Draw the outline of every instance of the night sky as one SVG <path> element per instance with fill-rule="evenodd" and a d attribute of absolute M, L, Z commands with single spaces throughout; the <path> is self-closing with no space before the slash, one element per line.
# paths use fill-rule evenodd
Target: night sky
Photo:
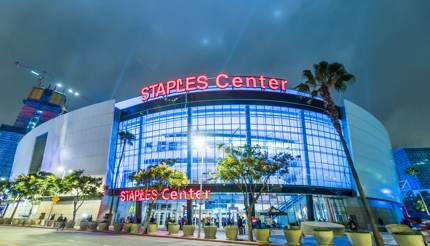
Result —
<path fill-rule="evenodd" d="M 393 146 L 430 146 L 430 60 L 430 0 L 395 1 L 391 0 L 335 1 L 316 0 L 312 1 L 237 1 L 233 0 L 195 1 L 101 1 L 1 0 L 0 5 L 0 71 L 2 87 L 0 93 L 0 123 L 13 124 L 23 100 L 36 82 L 26 71 L 16 68 L 12 62 L 16 60 L 50 72 L 52 83 L 61 82 L 80 92 L 81 96 L 69 98 L 68 107 L 72 109 L 113 98 L 120 100 L 138 96 L 140 87 L 146 84 L 196 74 L 212 75 L 222 71 L 232 74 L 261 74 L 289 79 L 291 88 L 302 80 L 301 71 L 322 60 L 342 62 L 356 77 L 356 82 L 344 96 L 373 113 L 389 130 Z"/>

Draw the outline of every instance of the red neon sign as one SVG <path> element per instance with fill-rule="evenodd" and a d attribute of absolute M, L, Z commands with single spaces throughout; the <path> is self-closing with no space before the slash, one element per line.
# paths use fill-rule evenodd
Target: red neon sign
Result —
<path fill-rule="evenodd" d="M 208 200 L 210 195 L 210 190 L 206 189 L 201 191 L 190 188 L 186 190 L 172 190 L 168 188 L 164 188 L 159 195 L 158 190 L 152 189 L 124 190 L 120 191 L 120 201 L 133 201 L 166 200 Z"/>
<path fill-rule="evenodd" d="M 209 85 L 209 78 L 205 75 L 200 75 L 198 76 L 189 76 L 184 79 L 180 78 L 179 79 L 156 83 L 146 86 L 141 89 L 141 97 L 143 101 L 163 96 L 167 96 L 173 93 L 189 92 L 197 90 L 206 90 Z M 214 79 L 215 84 L 219 89 L 234 88 L 253 88 L 278 90 L 285 91 L 288 81 L 286 80 L 274 78 L 269 78 L 262 75 L 258 76 L 230 76 L 225 73 L 218 73 Z"/>

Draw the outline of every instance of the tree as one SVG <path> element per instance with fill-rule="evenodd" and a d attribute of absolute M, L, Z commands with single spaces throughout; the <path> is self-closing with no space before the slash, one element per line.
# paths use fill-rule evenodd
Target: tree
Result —
<path fill-rule="evenodd" d="M 418 190 L 418 196 L 416 196 L 416 201 L 414 207 L 417 211 L 426 212 L 428 216 L 429 214 L 429 213 L 427 205 L 422 195 L 420 190 Z M 405 173 L 410 176 L 416 176 L 421 173 L 420 172 L 418 168 L 414 167 L 408 167 L 407 169 L 406 167 Z"/>
<path fill-rule="evenodd" d="M 329 117 L 340 139 L 345 155 L 362 202 L 364 207 L 365 212 L 369 220 L 376 243 L 379 246 L 383 246 L 383 239 L 377 227 L 371 210 L 354 165 L 354 163 L 346 141 L 343 132 L 340 120 L 339 112 L 332 96 L 332 92 L 345 92 L 349 84 L 353 82 L 355 77 L 346 70 L 342 64 L 338 63 L 329 63 L 325 61 L 322 61 L 318 64 L 314 64 L 314 71 L 308 70 L 303 70 L 303 75 L 306 80 L 304 83 L 299 84 L 296 88 L 298 91 L 308 93 L 313 97 L 320 96 L 324 102 L 325 111 Z"/>
<path fill-rule="evenodd" d="M 70 174 L 64 177 L 62 181 L 63 190 L 71 195 L 73 199 L 73 214 L 72 221 L 75 222 L 76 218 L 77 211 L 80 209 L 83 204 L 87 199 L 101 197 L 102 195 L 102 178 L 98 177 L 86 176 L 83 170 L 75 170 Z"/>
<path fill-rule="evenodd" d="M 137 187 L 142 187 L 147 190 L 148 189 L 153 189 L 157 191 L 158 196 L 156 200 L 160 200 L 161 192 L 162 190 L 167 187 L 178 190 L 186 187 L 190 183 L 185 173 L 179 170 L 174 170 L 171 166 L 176 162 L 172 160 L 162 160 L 159 164 L 147 167 L 146 169 L 142 169 L 133 174 L 129 176 L 129 179 L 135 182 Z M 152 216 L 152 212 L 155 204 L 155 200 L 151 200 L 148 204 L 148 208 L 146 210 L 146 214 L 144 220 L 144 228 L 146 229 Z"/>
<path fill-rule="evenodd" d="M 408 167 L 407 169 L 406 167 L 405 173 L 408 175 L 413 176 L 417 176 L 419 174 L 419 170 L 415 167 Z"/>
<path fill-rule="evenodd" d="M 5 179 L 3 180 L 4 179 L 0 180 L 0 205 L 4 203 L 6 203 L 6 207 L 2 212 L 1 216 L 0 217 L 3 217 L 8 207 L 9 203 L 7 203 L 8 199 L 9 199 L 10 189 L 11 183 L 7 180 Z"/>
<path fill-rule="evenodd" d="M 248 235 L 248 240 L 253 241 L 252 224 L 252 217 L 255 205 L 262 194 L 269 191 L 269 180 L 276 175 L 282 176 L 288 173 L 288 166 L 297 158 L 288 153 L 279 153 L 270 157 L 267 152 L 262 150 L 259 145 L 251 146 L 246 145 L 237 147 L 221 145 L 218 146 L 224 153 L 224 157 L 218 163 L 214 176 L 222 181 L 236 184 L 240 190 L 243 196 L 243 201 L 247 217 Z"/>
<path fill-rule="evenodd" d="M 116 168 L 116 172 L 114 173 L 115 177 L 113 183 L 111 187 L 112 190 L 116 188 L 117 181 L 119 174 L 120 167 L 124 156 L 125 150 L 126 145 L 133 145 L 133 141 L 137 138 L 131 133 L 127 131 L 121 131 L 117 134 L 121 142 L 121 153 Z M 110 222 L 112 219 L 112 214 L 114 201 L 114 197 L 112 194 L 111 198 L 109 210 Z M 118 201 L 117 204 L 118 206 Z"/>
<path fill-rule="evenodd" d="M 21 201 L 25 199 L 32 199 L 33 194 L 35 190 L 36 184 L 37 183 L 35 175 L 31 174 L 27 175 L 21 175 L 17 176 L 10 186 L 10 194 L 12 199 L 11 201 L 16 204 L 11 216 L 11 219 L 13 219 Z"/>
<path fill-rule="evenodd" d="M 29 192 L 26 197 L 31 203 L 31 208 L 29 212 L 29 216 L 31 216 L 33 209 L 35 204 L 39 203 L 45 197 L 49 197 L 57 193 L 60 188 L 61 183 L 60 182 L 60 178 L 53 174 L 54 173 L 40 171 L 39 173 L 27 175 L 32 178 L 28 181 L 35 180 L 28 184 Z"/>

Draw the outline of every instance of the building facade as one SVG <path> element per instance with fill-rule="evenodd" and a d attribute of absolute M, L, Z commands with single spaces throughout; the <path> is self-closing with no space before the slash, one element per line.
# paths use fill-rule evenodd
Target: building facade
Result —
<path fill-rule="evenodd" d="M 175 159 L 174 168 L 184 171 L 191 181 L 190 187 L 198 187 L 201 181 L 204 188 L 211 190 L 211 198 L 203 203 L 202 212 L 204 216 L 213 218 L 220 223 L 243 213 L 243 202 L 236 185 L 213 180 L 211 175 L 223 154 L 216 146 L 220 144 L 243 145 L 259 145 L 270 154 L 285 152 L 300 156 L 289 168 L 289 173 L 282 177 L 275 177 L 270 180 L 270 192 L 262 196 L 256 207 L 256 215 L 260 216 L 272 206 L 288 214 L 275 219 L 277 223 L 284 224 L 313 218 L 317 220 L 345 222 L 348 215 L 354 215 L 360 223 L 365 224 L 362 212 L 347 162 L 337 134 L 323 108 L 323 102 L 316 98 L 309 104 L 305 95 L 289 90 L 246 88 L 225 88 L 220 90 L 219 86 L 151 98 L 145 101 L 140 97 L 113 104 L 112 101 L 86 107 L 72 112 L 45 123 L 31 131 L 19 144 L 13 171 L 13 176 L 33 170 L 56 171 L 59 165 L 72 169 L 86 168 L 89 174 L 103 176 L 108 190 L 117 197 L 120 191 L 134 189 L 134 184 L 127 179 L 130 174 L 166 159 Z M 371 199 L 375 213 L 387 223 L 400 221 L 398 181 L 391 152 L 390 140 L 382 124 L 367 112 L 351 102 L 345 101 L 343 106 L 339 107 L 346 136 L 354 157 L 355 163 L 367 195 Z M 198 206 L 197 202 L 175 201 L 157 201 L 156 219 L 161 226 L 167 218 L 189 216 Z M 135 216 L 136 202 L 118 202 L 115 212 L 115 220 Z M 100 217 L 107 212 L 111 199 L 107 194 L 99 203 L 98 212 L 83 209 L 81 213 Z M 37 161 L 23 154 L 35 151 L 38 138 L 46 138 L 44 152 Z M 126 145 L 121 162 L 123 143 L 118 138 L 118 132 L 131 132 L 136 137 L 132 145 Z M 104 117 L 89 116 L 85 120 L 79 118 L 86 112 L 96 112 Z M 197 136 L 204 141 L 204 145 L 197 145 L 195 140 Z M 82 136 L 79 142 L 68 142 L 76 136 Z M 94 122 L 93 129 L 86 129 L 88 122 Z M 99 156 L 92 160 L 89 156 Z"/>

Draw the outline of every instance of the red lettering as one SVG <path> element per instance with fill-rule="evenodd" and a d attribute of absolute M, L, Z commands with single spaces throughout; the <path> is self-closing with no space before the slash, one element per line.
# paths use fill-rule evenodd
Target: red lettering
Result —
<path fill-rule="evenodd" d="M 273 90 L 275 90 L 279 89 L 279 81 L 276 79 L 269 79 L 268 84 L 269 84 L 269 88 Z"/>
<path fill-rule="evenodd" d="M 126 199 L 126 192 L 125 191 L 121 191 L 120 194 L 120 199 L 121 201 L 125 201 Z"/>
<path fill-rule="evenodd" d="M 165 88 L 164 89 L 164 85 L 161 81 L 158 85 L 158 87 L 157 91 L 155 95 L 155 97 L 159 97 L 161 95 L 166 95 Z"/>
<path fill-rule="evenodd" d="M 171 191 L 170 194 L 170 200 L 177 200 L 178 192 L 176 191 Z"/>
<path fill-rule="evenodd" d="M 176 82 L 177 82 L 176 87 L 176 91 L 177 93 L 182 92 L 186 91 L 185 90 L 183 87 L 182 89 L 183 85 L 182 79 L 177 79 Z"/>
<path fill-rule="evenodd" d="M 145 190 L 145 201 L 147 201 L 151 199 L 152 199 L 152 194 L 151 190 Z"/>
<path fill-rule="evenodd" d="M 152 191 L 151 189 L 151 195 L 152 193 L 151 200 L 157 200 L 158 198 L 158 194 L 157 190 L 153 189 Z"/>
<path fill-rule="evenodd" d="M 197 77 L 197 88 L 200 90 L 204 90 L 208 88 L 208 77 L 206 75 L 202 75 Z"/>
<path fill-rule="evenodd" d="M 179 200 L 187 200 L 187 192 L 184 190 L 183 190 L 179 192 Z"/>
<path fill-rule="evenodd" d="M 246 77 L 246 87 L 257 87 L 256 82 L 257 84 L 256 78 L 254 77 Z M 252 86 L 251 84 L 252 81 Z"/>
<path fill-rule="evenodd" d="M 227 74 L 223 73 L 216 75 L 216 77 L 215 82 L 217 87 L 221 89 L 224 89 L 228 87 L 229 85 L 229 83 L 228 82 L 224 82 L 224 84 L 221 80 L 221 78 L 222 78 L 226 79 L 230 77 Z"/>
<path fill-rule="evenodd" d="M 155 87 L 159 84 L 153 84 L 149 86 L 150 93 L 149 91 L 150 94 L 150 97 L 154 97 L 155 91 Z"/>
<path fill-rule="evenodd" d="M 201 196 L 201 191 L 199 190 L 195 192 L 196 198 L 196 199 L 200 200 L 201 198 L 200 194 Z"/>
<path fill-rule="evenodd" d="M 143 101 L 144 101 L 148 100 L 150 95 L 147 91 L 150 89 L 146 86 L 147 87 L 143 87 L 141 90 L 141 97 Z"/>
<path fill-rule="evenodd" d="M 190 91 L 196 90 L 196 80 L 195 82 L 196 77 L 194 76 L 190 76 L 192 77 L 187 77 L 186 80 L 186 90 L 187 92 Z"/>
<path fill-rule="evenodd" d="M 288 82 L 287 80 L 281 80 L 281 89 L 282 91 L 286 91 L 286 87 Z"/>
<path fill-rule="evenodd" d="M 134 201 L 134 193 L 132 190 L 130 193 L 129 191 L 129 196 L 128 200 L 130 201 Z"/>
<path fill-rule="evenodd" d="M 232 83 L 233 87 L 238 88 L 242 87 L 243 83 L 243 81 L 241 77 L 233 77 L 232 79 Z"/>
<path fill-rule="evenodd" d="M 168 187 L 167 189 L 166 187 L 164 190 L 163 188 L 161 195 L 163 200 L 169 200 L 169 198 L 165 196 L 165 193 L 169 191 Z"/>
<path fill-rule="evenodd" d="M 263 75 L 260 75 L 259 79 L 260 83 L 260 87 L 263 89 L 265 89 L 266 88 L 264 84 L 265 79 Z"/>
<path fill-rule="evenodd" d="M 193 190 L 192 188 L 185 190 L 172 190 L 169 188 L 164 188 L 161 192 L 161 197 L 158 196 L 158 191 L 154 189 L 146 189 L 128 190 L 124 190 L 120 191 L 120 197 L 119 197 L 121 201 L 137 201 L 160 200 L 198 200 L 209 199 L 210 190 Z"/>
<path fill-rule="evenodd" d="M 191 188 L 189 189 L 190 199 L 193 200 L 195 199 L 193 195 L 194 195 L 194 190 Z"/>
<path fill-rule="evenodd" d="M 144 191 L 143 190 L 139 190 L 139 199 L 137 200 L 141 201 L 144 200 Z"/>
<path fill-rule="evenodd" d="M 169 95 L 171 90 L 175 88 L 176 86 L 176 81 L 174 80 L 169 80 L 171 81 L 167 81 L 166 84 L 166 95 Z"/>

